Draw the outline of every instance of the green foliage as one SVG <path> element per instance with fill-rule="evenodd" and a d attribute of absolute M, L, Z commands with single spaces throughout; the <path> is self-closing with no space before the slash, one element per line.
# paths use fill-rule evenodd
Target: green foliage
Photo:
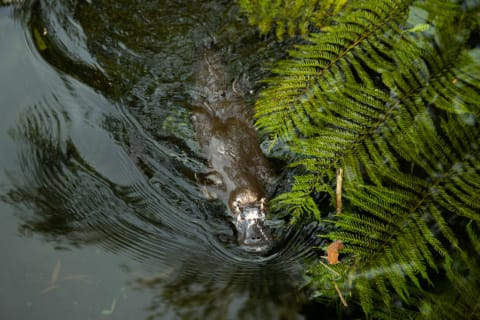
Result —
<path fill-rule="evenodd" d="M 275 29 L 276 36 L 281 39 L 286 35 L 291 37 L 295 35 L 307 35 L 309 31 L 309 27 L 313 27 L 318 29 L 325 25 L 333 15 L 337 14 L 346 4 L 348 0 L 277 0 L 273 1 L 267 0 L 238 0 L 240 6 L 247 15 L 251 24 L 256 26 L 260 29 L 261 33 L 266 34 Z"/>
<path fill-rule="evenodd" d="M 288 209 L 295 222 L 304 218 L 321 220 L 320 213 L 334 208 L 319 208 L 311 195 L 326 191 L 334 200 L 336 168 L 344 168 L 343 193 L 346 210 L 330 221 L 336 230 L 323 237 L 344 242 L 347 256 L 335 270 L 319 262 L 310 271 L 310 284 L 317 289 L 317 296 L 335 296 L 339 293 L 331 289 L 333 280 L 346 297 L 353 296 L 367 314 L 377 317 L 395 313 L 395 306 L 401 305 L 402 314 L 415 309 L 424 318 L 436 318 L 438 309 L 446 317 L 454 314 L 461 318 L 480 318 L 480 309 L 474 298 L 480 296 L 478 253 L 480 241 L 477 236 L 480 219 L 480 127 L 480 49 L 471 46 L 471 29 L 478 29 L 479 3 L 470 2 L 431 0 L 407 1 L 398 0 L 350 1 L 344 12 L 333 17 L 329 25 L 305 38 L 308 42 L 289 52 L 290 58 L 279 62 L 272 71 L 277 75 L 269 79 L 256 104 L 257 127 L 268 136 L 272 144 L 290 151 L 292 167 L 304 168 L 302 173 L 296 176 L 291 190 L 273 200 L 274 207 Z M 271 25 L 280 18 L 273 14 Z"/>
<path fill-rule="evenodd" d="M 420 304 L 419 308 L 423 319 L 476 319 L 480 318 L 480 304 L 479 299 L 480 275 L 479 261 L 480 253 L 480 240 L 478 236 L 480 233 L 480 223 L 471 221 L 466 226 L 463 231 L 466 231 L 469 241 L 473 244 L 472 249 L 467 255 L 465 250 L 456 250 L 453 263 L 447 265 L 450 276 L 452 286 L 438 292 L 427 292 L 420 297 Z"/>
<path fill-rule="evenodd" d="M 371 290 L 379 292 L 386 306 L 390 305 L 391 293 L 386 288 L 392 288 L 397 296 L 408 303 L 412 284 L 417 289 L 422 289 L 421 282 L 433 284 L 429 274 L 429 269 L 439 271 L 439 264 L 443 265 L 441 272 L 453 285 L 461 287 L 457 292 L 458 298 L 471 298 L 471 294 L 466 297 L 462 294 L 467 291 L 463 283 L 479 281 L 477 253 L 467 254 L 470 248 L 480 245 L 478 239 L 470 237 L 469 241 L 462 236 L 466 233 L 465 227 L 453 225 L 448 221 L 454 218 L 465 217 L 467 221 L 480 222 L 480 196 L 478 192 L 480 188 L 480 160 L 471 156 L 478 152 L 480 137 L 480 131 L 467 124 L 461 119 L 453 117 L 441 122 L 436 136 L 434 126 L 429 116 L 421 115 L 413 123 L 413 132 L 424 137 L 421 141 L 416 135 L 403 134 L 404 139 L 410 139 L 409 143 L 422 143 L 413 163 L 424 169 L 428 178 L 420 178 L 415 175 L 393 170 L 386 172 L 382 178 L 383 185 L 366 184 L 360 187 L 345 188 L 345 194 L 353 207 L 360 213 L 345 213 L 340 215 L 335 225 L 340 229 L 325 236 L 331 239 L 342 239 L 346 244 L 346 251 L 356 256 L 354 266 L 348 276 L 356 278 L 356 288 L 363 308 L 368 314 L 375 311 L 371 297 Z M 474 273 L 474 278 L 466 281 L 461 278 L 467 273 Z M 370 270 L 380 270 L 370 282 Z M 468 288 L 472 291 L 478 290 L 478 286 Z M 470 310 L 476 304 L 470 304 L 466 310 Z M 447 289 L 450 298 L 452 293 Z"/>

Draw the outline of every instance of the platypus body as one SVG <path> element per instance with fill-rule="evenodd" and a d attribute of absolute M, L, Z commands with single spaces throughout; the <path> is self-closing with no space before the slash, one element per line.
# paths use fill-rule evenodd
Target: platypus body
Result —
<path fill-rule="evenodd" d="M 198 142 L 212 172 L 205 174 L 204 184 L 207 179 L 214 185 L 215 192 L 226 204 L 236 229 L 238 241 L 241 247 L 248 251 L 263 252 L 271 246 L 272 236 L 265 222 L 266 218 L 267 202 L 265 191 L 265 184 L 270 172 L 268 163 L 259 146 L 256 131 L 253 125 L 251 113 L 242 94 L 235 90 L 235 80 L 231 84 L 228 79 L 226 68 L 222 54 L 211 45 L 199 48 L 200 54 L 196 75 L 195 89 L 193 93 L 193 121 Z"/>

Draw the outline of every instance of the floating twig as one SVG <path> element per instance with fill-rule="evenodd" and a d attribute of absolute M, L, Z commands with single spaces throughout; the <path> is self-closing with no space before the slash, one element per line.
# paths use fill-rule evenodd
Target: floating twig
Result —
<path fill-rule="evenodd" d="M 41 291 L 40 294 L 41 295 L 47 294 L 48 292 L 52 291 L 58 287 L 57 285 L 51 285 Z"/>
<path fill-rule="evenodd" d="M 116 307 L 116 298 L 114 298 L 111 305 L 110 309 L 105 309 L 101 311 L 101 314 L 104 315 L 111 315 L 114 311 Z"/>
<path fill-rule="evenodd" d="M 62 264 L 60 259 L 58 259 L 51 274 L 49 286 L 42 290 L 40 293 L 42 295 L 54 290 L 54 289 L 58 288 L 59 282 L 66 281 L 81 281 L 89 284 L 93 283 L 93 281 L 89 275 L 79 274 L 72 274 L 64 276 L 60 278 L 61 271 L 62 267 Z"/>
<path fill-rule="evenodd" d="M 39 294 L 43 295 L 51 291 L 52 291 L 58 287 L 57 283 L 60 275 L 61 267 L 61 261 L 62 260 L 58 259 L 55 265 L 50 278 L 50 285 L 42 290 Z"/>
<path fill-rule="evenodd" d="M 51 285 L 55 284 L 58 281 L 61 269 L 61 261 L 62 260 L 58 259 L 56 264 L 51 275 L 50 282 Z"/>
<path fill-rule="evenodd" d="M 95 281 L 92 280 L 90 275 L 82 274 L 71 274 L 73 275 L 68 275 L 63 277 L 62 280 L 65 281 L 77 281 L 84 282 L 90 284 L 91 284 Z"/>

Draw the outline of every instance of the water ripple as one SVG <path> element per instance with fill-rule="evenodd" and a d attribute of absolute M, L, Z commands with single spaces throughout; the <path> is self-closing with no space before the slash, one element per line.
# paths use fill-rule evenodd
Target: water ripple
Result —
<path fill-rule="evenodd" d="M 234 229 L 228 217 L 225 205 L 219 202 L 205 199 L 195 181 L 194 173 L 207 171 L 204 161 L 199 157 L 189 116 L 188 80 L 191 75 L 191 49 L 198 22 L 207 19 L 222 25 L 223 14 L 212 19 L 208 10 L 233 10 L 230 4 L 225 7 L 215 2 L 189 1 L 186 11 L 179 10 L 176 1 L 164 1 L 165 10 L 175 10 L 176 36 L 169 30 L 160 32 L 165 38 L 158 39 L 158 28 L 148 28 L 147 36 L 141 35 L 142 46 L 134 47 L 136 42 L 124 36 L 124 32 L 136 32 L 109 15 L 117 9 L 137 13 L 147 8 L 137 8 L 133 2 L 97 3 L 98 7 L 80 2 L 81 11 L 76 12 L 74 2 L 58 3 L 51 0 L 34 2 L 29 31 L 48 27 L 47 48 L 41 53 L 33 43 L 31 34 L 27 34 L 27 42 L 32 53 L 38 59 L 52 64 L 41 63 L 41 74 L 46 74 L 50 92 L 44 92 L 42 98 L 22 110 L 12 137 L 18 147 L 18 168 L 8 173 L 12 187 L 1 199 L 18 207 L 22 227 L 70 248 L 89 245 L 100 246 L 120 255 L 127 255 L 163 273 L 153 279 L 146 275 L 138 279 L 138 286 L 151 288 L 155 303 L 167 314 L 173 313 L 179 318 L 200 319 L 242 318 L 241 314 L 249 314 L 253 318 L 295 318 L 302 299 L 298 289 L 302 283 L 303 263 L 315 255 L 314 247 L 320 244 L 318 225 L 286 226 L 281 220 L 271 224 L 276 243 L 269 253 L 254 254 L 243 251 L 237 246 Z M 168 11 L 157 13 L 161 5 L 148 6 L 153 12 L 144 12 L 153 25 L 171 25 L 157 18 L 172 19 Z M 87 17 L 90 11 L 103 18 L 91 23 L 75 20 Z M 191 15 L 188 19 L 180 20 L 186 12 Z M 114 33 L 96 34 L 97 30 Z M 105 79 L 115 79 L 112 84 Z"/>

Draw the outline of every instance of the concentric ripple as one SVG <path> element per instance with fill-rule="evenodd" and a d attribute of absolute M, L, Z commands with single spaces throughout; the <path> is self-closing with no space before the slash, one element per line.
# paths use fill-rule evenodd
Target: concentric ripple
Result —
<path fill-rule="evenodd" d="M 188 82 L 191 74 L 193 39 L 198 32 L 198 22 L 204 20 L 213 25 L 204 27 L 216 30 L 224 21 L 211 20 L 212 15 L 199 9 L 220 10 L 219 18 L 231 14 L 232 7 L 211 1 L 185 1 L 191 8 L 182 12 L 178 3 L 167 1 L 153 5 L 136 7 L 130 2 L 117 9 L 135 13 L 139 12 L 155 26 L 168 25 L 171 30 L 159 32 L 157 28 L 132 30 L 130 16 L 120 21 L 115 14 L 114 2 L 89 5 L 87 1 L 76 4 L 72 2 L 36 1 L 29 22 L 31 34 L 27 34 L 28 47 L 39 60 L 44 72 L 52 74 L 51 92 L 45 92 L 40 100 L 22 109 L 13 138 L 18 146 L 18 169 L 9 173 L 14 187 L 6 193 L 5 200 L 20 208 L 26 206 L 35 209 L 24 215 L 19 214 L 23 228 L 41 235 L 46 239 L 74 247 L 94 245 L 139 261 L 163 274 L 154 279 L 146 277 L 137 279 L 138 286 L 152 289 L 152 308 L 176 318 L 195 319 L 234 319 L 249 318 L 262 319 L 297 318 L 304 298 L 300 289 L 304 262 L 314 256 L 313 248 L 319 244 L 318 227 L 314 224 L 292 227 L 275 220 L 271 225 L 276 243 L 268 253 L 256 254 L 245 252 L 237 246 L 233 226 L 227 217 L 225 203 L 205 199 L 195 180 L 195 173 L 207 171 L 204 161 L 199 157 L 189 116 L 190 95 Z M 42 30 L 42 26 L 47 26 L 46 47 L 39 48 L 35 41 L 35 30 Z M 73 43 L 78 50 L 73 53 L 64 46 Z M 126 34 L 143 41 L 139 44 L 129 39 Z"/>

